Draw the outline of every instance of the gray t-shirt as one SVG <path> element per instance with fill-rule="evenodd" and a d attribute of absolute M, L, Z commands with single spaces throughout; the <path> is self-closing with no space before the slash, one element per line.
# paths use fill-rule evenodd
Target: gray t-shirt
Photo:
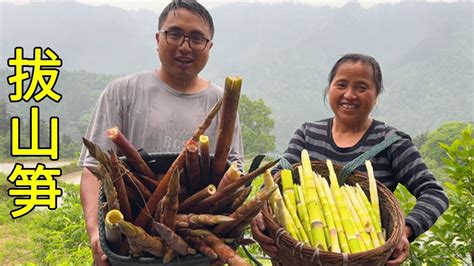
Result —
<path fill-rule="evenodd" d="M 119 78 L 108 84 L 99 99 L 86 133 L 84 137 L 98 145 L 105 150 L 111 149 L 116 150 L 115 146 L 105 135 L 106 129 L 117 126 L 136 149 L 143 148 L 147 153 L 158 152 L 180 152 L 183 148 L 185 143 L 203 120 L 209 111 L 223 94 L 223 89 L 210 82 L 207 88 L 195 94 L 186 94 L 178 92 L 166 84 L 153 71 L 149 71 Z M 237 116 L 233 139 L 228 158 L 232 161 L 238 160 L 241 167 L 243 163 L 243 146 L 239 118 Z M 214 154 L 217 137 L 218 123 L 221 114 L 217 114 L 204 134 L 209 135 L 210 152 Z M 79 160 L 78 165 L 83 166 L 94 166 L 98 163 L 89 154 L 88 150 L 83 146 Z"/>

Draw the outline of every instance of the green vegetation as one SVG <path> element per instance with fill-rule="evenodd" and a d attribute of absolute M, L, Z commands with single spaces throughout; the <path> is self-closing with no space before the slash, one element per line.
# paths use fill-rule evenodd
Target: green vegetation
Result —
<path fill-rule="evenodd" d="M 474 149 L 473 128 L 471 123 L 463 129 L 461 135 L 458 130 L 455 140 L 439 144 L 439 146 L 445 153 L 442 159 L 443 169 L 447 176 L 447 181 L 443 183 L 448 195 L 450 202 L 450 206 L 448 210 L 431 229 L 425 235 L 418 238 L 411 246 L 412 255 L 410 261 L 410 265 L 421 265 L 421 263 L 426 263 L 434 265 L 446 264 L 455 265 L 472 265 L 473 261 L 474 248 L 472 244 L 473 235 L 474 189 L 473 181 L 474 159 Z M 453 124 L 449 123 L 441 127 L 437 131 L 428 135 L 427 143 L 432 143 L 431 138 L 437 137 Z"/>
<path fill-rule="evenodd" d="M 271 117 L 272 111 L 269 107 L 267 107 L 262 99 L 258 99 L 253 101 L 246 95 L 241 95 L 239 103 L 239 109 L 242 131 L 244 150 L 245 155 L 249 157 L 262 153 L 270 152 L 275 150 L 275 137 L 271 132 L 273 131 L 275 122 Z"/>
<path fill-rule="evenodd" d="M 7 180 L 5 175 L 0 174 L 0 230 L 2 237 L 0 240 L 0 265 L 8 264 L 29 263 L 80 265 L 78 264 L 91 264 L 92 260 L 82 214 L 82 208 L 79 201 L 79 186 L 62 183 L 58 184 L 63 190 L 64 194 L 61 199 L 63 204 L 55 210 L 49 210 L 46 208 L 38 208 L 23 217 L 13 220 L 10 215 L 10 211 L 16 208 L 13 204 L 13 198 L 8 196 L 7 190 L 13 186 Z"/>
<path fill-rule="evenodd" d="M 0 241 L 0 264 L 26 263 L 65 264 L 90 264 L 92 260 L 87 237 L 83 220 L 77 185 L 59 184 L 65 193 L 61 207 L 55 210 L 36 210 L 24 217 L 14 220 L 10 218 L 9 213 L 14 207 L 12 198 L 7 195 L 7 191 L 12 185 L 6 180 L 6 176 L 0 174 L 0 230 L 2 237 Z M 437 179 L 446 180 L 443 184 L 449 196 L 450 202 L 450 208 L 437 222 L 432 229 L 418 238 L 411 246 L 411 257 L 404 265 L 420 265 L 424 263 L 436 265 L 443 264 L 472 264 L 471 256 L 473 231 L 472 218 L 474 211 L 473 193 L 474 145 L 472 124 L 465 124 L 456 133 L 447 137 L 440 146 L 445 153 L 440 162 L 445 174 Z M 406 189 L 399 187 L 395 193 L 404 211 L 411 210 L 415 202 L 413 198 Z M 434 143 L 431 138 L 441 135 L 451 123 L 447 123 L 436 130 L 427 134 L 426 140 L 421 143 L 421 147 Z M 257 244 L 251 244 L 246 248 L 264 264 L 270 264 Z M 254 181 L 252 195 L 258 190 L 262 183 L 262 178 L 260 177 Z M 248 229 L 245 233 L 245 238 L 252 238 Z M 245 258 L 243 250 L 239 247 L 239 253 Z M 436 160 L 428 155 L 423 154 L 427 159 Z M 71 167 L 74 171 L 74 166 L 66 166 L 65 170 Z M 250 161 L 245 163 L 249 167 Z"/>

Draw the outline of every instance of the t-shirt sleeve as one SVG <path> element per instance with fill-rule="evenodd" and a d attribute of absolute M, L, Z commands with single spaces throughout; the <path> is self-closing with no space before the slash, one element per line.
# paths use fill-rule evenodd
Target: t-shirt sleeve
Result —
<path fill-rule="evenodd" d="M 117 86 L 112 83 L 105 88 L 100 97 L 91 118 L 84 137 L 97 145 L 105 151 L 112 149 L 116 151 L 115 146 L 106 136 L 106 130 L 112 127 L 117 127 L 122 131 L 122 110 L 118 100 L 119 98 L 117 94 Z M 78 165 L 83 167 L 90 166 L 96 166 L 97 162 L 89 153 L 86 147 L 83 144 L 79 160 Z"/>

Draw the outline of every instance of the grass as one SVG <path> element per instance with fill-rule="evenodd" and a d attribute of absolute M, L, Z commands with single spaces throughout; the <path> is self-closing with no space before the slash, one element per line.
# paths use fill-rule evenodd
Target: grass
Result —
<path fill-rule="evenodd" d="M 8 182 L 5 175 L 0 173 L 0 265 L 57 264 L 77 265 L 78 264 L 91 264 L 92 260 L 82 215 L 82 209 L 79 200 L 79 186 L 62 183 L 60 181 L 59 185 L 63 190 L 63 205 L 55 210 L 48 210 L 47 208 L 37 209 L 26 215 L 17 219 L 12 219 L 9 212 L 17 207 L 13 205 L 13 198 L 7 195 L 8 188 L 14 186 Z"/>
<path fill-rule="evenodd" d="M 62 166 L 61 168 L 62 170 L 62 175 L 64 175 L 75 172 L 82 171 L 82 168 L 78 166 L 77 165 L 77 160 L 75 160 L 70 163 L 70 164 Z"/>
<path fill-rule="evenodd" d="M 27 265 L 42 264 L 63 265 L 92 264 L 92 259 L 89 247 L 78 194 L 79 186 L 61 183 L 60 186 L 63 190 L 63 197 L 64 205 L 55 210 L 35 210 L 23 217 L 14 220 L 10 216 L 10 211 L 16 208 L 13 204 L 13 198 L 7 195 L 8 188 L 14 187 L 7 180 L 6 175 L 0 174 L 0 265 Z M 258 244 L 253 244 L 246 247 L 264 265 L 271 265 L 271 261 L 265 257 Z M 259 190 L 263 182 L 263 177 L 257 177 L 252 184 L 252 190 L 250 198 Z M 63 175 L 80 170 L 72 163 L 63 167 Z M 245 231 L 245 238 L 251 238 L 250 228 Z M 246 259 L 246 255 L 239 250 L 240 255 Z M 246 162 L 247 168 L 251 162 Z"/>

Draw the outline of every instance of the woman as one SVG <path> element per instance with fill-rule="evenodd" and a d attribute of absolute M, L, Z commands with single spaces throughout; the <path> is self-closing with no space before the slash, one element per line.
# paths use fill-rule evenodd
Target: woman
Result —
<path fill-rule="evenodd" d="M 405 219 L 404 235 L 392 254 L 387 265 L 398 265 L 407 259 L 409 255 L 409 243 L 432 226 L 437 219 L 448 207 L 447 195 L 427 167 L 408 135 L 379 121 L 372 119 L 370 114 L 377 102 L 378 96 L 383 91 L 382 74 L 378 62 L 371 56 L 360 54 L 346 54 L 337 61 L 330 72 L 326 92 L 330 106 L 334 113 L 334 117 L 314 122 L 306 122 L 296 131 L 285 152 L 284 157 L 292 164 L 300 161 L 301 150 L 306 149 L 310 154 L 311 160 L 319 160 L 324 161 L 328 159 L 343 166 L 393 134 L 400 136 L 398 140 L 370 159 L 374 169 L 376 178 L 393 192 L 400 182 L 417 198 L 417 203 Z M 272 257 L 276 257 L 278 250 L 274 241 L 265 234 L 265 226 L 261 213 L 253 221 L 251 227 L 253 236 L 261 245 L 263 250 Z M 356 169 L 365 173 L 365 165 Z"/>

